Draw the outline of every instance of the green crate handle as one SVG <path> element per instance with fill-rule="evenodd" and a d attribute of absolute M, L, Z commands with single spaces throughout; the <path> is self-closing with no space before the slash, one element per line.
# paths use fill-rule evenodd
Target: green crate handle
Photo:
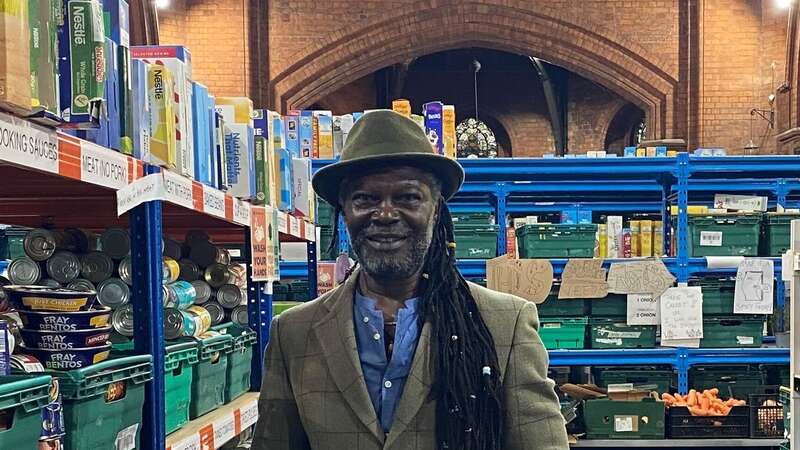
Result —
<path fill-rule="evenodd" d="M 147 354 L 109 360 L 82 369 L 78 369 L 68 372 L 58 373 L 57 376 L 62 380 L 61 389 L 65 398 L 77 398 L 93 396 L 99 393 L 98 389 L 117 382 L 130 380 L 135 384 L 142 384 L 152 380 L 152 357 Z M 115 369 L 115 366 L 122 366 Z"/>
<path fill-rule="evenodd" d="M 37 376 L 23 375 L 13 375 L 0 377 L 5 383 L 0 385 L 0 400 L 4 397 L 14 397 L 16 405 L 8 407 L 10 408 L 22 406 L 26 413 L 31 413 L 40 409 L 49 402 L 49 392 L 52 379 L 51 375 L 41 375 Z M 24 394 L 33 395 L 27 399 L 23 397 Z M 15 381 L 5 382 L 10 378 L 15 378 Z M 9 409 L 0 407 L 0 410 Z M 36 391 L 41 391 L 37 396 Z M 6 390 L 11 391 L 6 394 Z"/>
<path fill-rule="evenodd" d="M 151 355 L 137 355 L 123 358 L 111 359 L 80 369 L 78 369 L 67 372 L 71 378 L 77 381 L 100 375 L 115 374 L 122 371 L 128 370 L 135 367 L 140 367 L 149 366 L 152 360 Z M 103 372 L 110 368 L 117 368 L 116 370 L 108 372 Z M 125 363 L 126 367 L 117 367 Z"/>
<path fill-rule="evenodd" d="M 171 372 L 179 367 L 183 361 L 188 365 L 193 365 L 199 362 L 199 351 L 195 343 L 188 343 L 189 345 L 181 344 L 181 349 L 171 351 L 167 353 L 165 360 L 165 371 Z M 177 347 L 176 344 L 170 347 Z"/>
<path fill-rule="evenodd" d="M 203 339 L 195 339 L 199 342 L 200 350 L 200 360 L 207 360 L 211 359 L 213 355 L 219 352 L 230 353 L 226 350 L 233 348 L 233 338 L 229 335 L 221 335 Z"/>
<path fill-rule="evenodd" d="M 249 328 L 230 322 L 211 327 L 212 330 L 232 336 L 234 345 L 228 349 L 228 352 L 244 352 L 249 347 L 253 346 L 257 340 L 257 334 Z"/>

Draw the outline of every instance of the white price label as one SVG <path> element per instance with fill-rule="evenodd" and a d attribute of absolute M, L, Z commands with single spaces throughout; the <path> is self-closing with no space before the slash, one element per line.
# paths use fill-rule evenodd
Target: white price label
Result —
<path fill-rule="evenodd" d="M 251 209 L 249 204 L 237 198 L 233 198 L 233 221 L 238 224 L 246 226 L 249 226 L 251 221 Z"/>
<path fill-rule="evenodd" d="M 128 157 L 112 150 L 87 141 L 81 141 L 81 180 L 90 183 L 115 189 L 119 189 L 128 185 L 129 174 Z"/>
<path fill-rule="evenodd" d="M 314 225 L 309 222 L 305 222 L 305 239 L 312 242 L 316 240 L 316 229 Z"/>
<path fill-rule="evenodd" d="M 241 417 L 241 428 L 244 429 L 249 427 L 253 425 L 257 422 L 259 414 L 258 411 L 258 405 L 255 401 L 245 407 L 240 409 Z"/>
<path fill-rule="evenodd" d="M 701 231 L 700 236 L 700 246 L 722 247 L 722 241 L 723 233 L 719 232 Z"/>
<path fill-rule="evenodd" d="M 278 228 L 279 232 L 286 234 L 290 233 L 289 232 L 289 227 L 288 223 L 289 219 L 287 214 L 279 211 L 278 216 Z"/>
<path fill-rule="evenodd" d="M 136 437 L 139 425 L 138 423 L 124 429 L 118 433 L 115 442 L 115 450 L 132 450 L 136 448 Z"/>
<path fill-rule="evenodd" d="M 234 417 L 231 415 L 213 423 L 214 437 L 214 441 L 215 445 L 220 446 L 232 439 L 236 436 Z"/>
<path fill-rule="evenodd" d="M 754 337 L 750 336 L 737 336 L 736 339 L 738 344 L 741 345 L 753 345 L 754 343 Z"/>
<path fill-rule="evenodd" d="M 201 450 L 201 443 L 199 434 L 195 434 L 171 446 L 169 450 Z"/>
<path fill-rule="evenodd" d="M 162 170 L 165 190 L 165 200 L 170 202 L 190 209 L 194 209 L 192 181 L 189 179 L 173 172 L 166 170 Z"/>
<path fill-rule="evenodd" d="M 52 130 L 32 124 L 24 120 L 0 113 L 0 160 L 25 166 L 53 173 L 59 173 L 59 154 L 57 133 Z"/>
<path fill-rule="evenodd" d="M 298 219 L 295 217 L 290 215 L 288 216 L 289 220 L 289 234 L 296 237 L 302 238 L 300 231 L 300 223 Z"/>
<path fill-rule="evenodd" d="M 630 432 L 634 431 L 634 416 L 614 416 L 614 432 Z"/>
<path fill-rule="evenodd" d="M 140 205 L 145 202 L 149 201 L 162 199 L 164 196 L 164 188 L 163 179 L 160 174 L 152 174 L 139 179 L 117 191 L 117 209 L 118 217 L 135 207 Z"/>
<path fill-rule="evenodd" d="M 205 213 L 221 218 L 225 218 L 225 194 L 219 190 L 203 185 L 203 208 Z"/>

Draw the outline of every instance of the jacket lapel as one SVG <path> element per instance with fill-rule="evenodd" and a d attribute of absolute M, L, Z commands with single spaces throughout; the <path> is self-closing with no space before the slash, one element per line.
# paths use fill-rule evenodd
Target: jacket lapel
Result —
<path fill-rule="evenodd" d="M 395 413 L 395 418 L 383 448 L 389 449 L 394 442 L 405 430 L 417 414 L 429 395 L 433 379 L 433 370 L 430 347 L 431 342 L 431 324 L 427 321 L 422 328 L 409 375 L 406 382 L 399 404 Z"/>
<path fill-rule="evenodd" d="M 385 436 L 377 417 L 370 399 L 364 379 L 359 358 L 353 320 L 353 307 L 358 271 L 355 271 L 344 284 L 322 302 L 329 312 L 318 322 L 313 326 L 315 334 L 321 345 L 329 370 L 330 375 L 349 406 L 359 419 L 375 436 L 383 444 Z"/>

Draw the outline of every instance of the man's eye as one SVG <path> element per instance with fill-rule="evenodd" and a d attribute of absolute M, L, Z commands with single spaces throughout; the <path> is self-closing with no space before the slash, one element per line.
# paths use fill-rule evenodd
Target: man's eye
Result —
<path fill-rule="evenodd" d="M 417 194 L 404 194 L 400 196 L 401 201 L 410 202 L 418 201 L 422 198 Z"/>
<path fill-rule="evenodd" d="M 362 203 L 364 202 L 368 202 L 372 200 L 372 197 L 366 194 L 355 194 L 352 199 L 354 202 L 358 202 Z"/>

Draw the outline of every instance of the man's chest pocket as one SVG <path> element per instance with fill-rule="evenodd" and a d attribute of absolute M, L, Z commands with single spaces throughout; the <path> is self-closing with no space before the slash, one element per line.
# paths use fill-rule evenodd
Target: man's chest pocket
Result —
<path fill-rule="evenodd" d="M 294 379 L 299 381 L 298 385 L 294 386 L 295 395 L 301 395 L 312 393 L 331 392 L 335 387 L 330 377 L 326 362 L 322 355 L 317 355 L 313 356 L 304 356 L 298 376 Z"/>

